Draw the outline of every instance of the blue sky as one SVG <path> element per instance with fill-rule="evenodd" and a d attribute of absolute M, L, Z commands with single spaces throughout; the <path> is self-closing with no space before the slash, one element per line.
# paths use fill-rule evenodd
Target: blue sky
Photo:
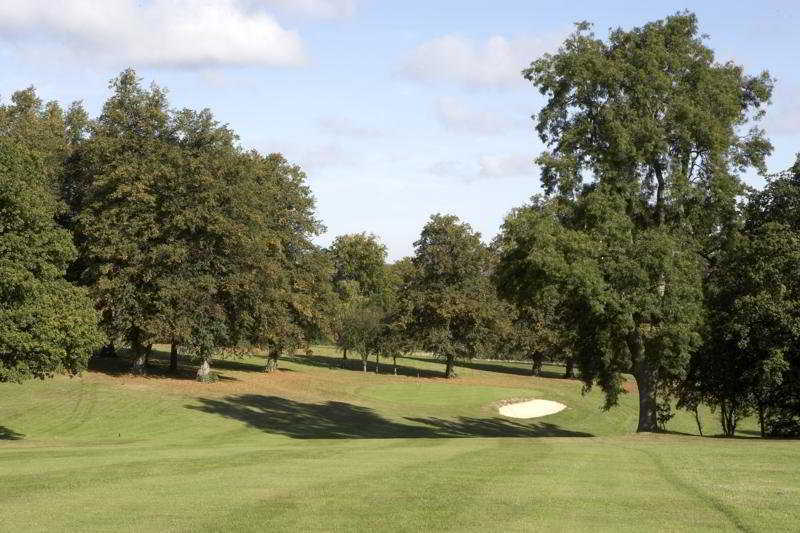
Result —
<path fill-rule="evenodd" d="M 565 3 L 506 0 L 484 1 L 288 0 L 2 0 L 0 9 L 0 97 L 5 101 L 13 91 L 33 84 L 43 98 L 69 102 L 79 98 L 94 115 L 108 95 L 108 80 L 130 65 L 146 80 L 168 87 L 173 107 L 211 108 L 219 120 L 227 123 L 240 135 L 242 145 L 266 152 L 280 151 L 305 169 L 317 201 L 318 214 L 329 230 L 318 240 L 323 246 L 339 234 L 363 231 L 374 232 L 387 245 L 391 260 L 410 254 L 421 227 L 433 212 L 454 213 L 474 226 L 488 241 L 495 235 L 505 214 L 539 191 L 538 172 L 531 160 L 542 150 L 529 118 L 543 105 L 540 95 L 519 76 L 519 71 L 540 54 L 555 49 L 577 20 L 590 20 L 601 37 L 611 27 L 633 27 L 689 7 L 697 13 L 701 28 L 720 60 L 735 60 L 752 73 L 767 69 L 778 81 L 773 103 L 764 124 L 776 148 L 769 162 L 772 172 L 789 167 L 800 147 L 800 21 L 795 2 L 697 2 L 692 6 L 670 2 L 576 1 Z M 763 183 L 757 176 L 747 178 L 756 187 Z"/>

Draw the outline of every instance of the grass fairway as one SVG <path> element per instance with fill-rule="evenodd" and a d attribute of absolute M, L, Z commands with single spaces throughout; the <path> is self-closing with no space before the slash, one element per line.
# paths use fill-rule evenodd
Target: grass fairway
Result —
<path fill-rule="evenodd" d="M 459 368 L 459 378 L 448 382 L 437 377 L 443 365 L 420 358 L 399 359 L 402 375 L 392 376 L 388 364 L 379 375 L 340 368 L 328 348 L 317 348 L 314 355 L 282 360 L 280 372 L 262 375 L 260 359 L 219 362 L 220 381 L 206 385 L 193 382 L 188 367 L 182 379 L 169 378 L 157 371 L 145 379 L 124 374 L 125 361 L 106 360 L 82 377 L 16 385 L 0 383 L 0 531 L 114 530 L 151 531 L 455 530 L 466 531 L 581 530 L 797 530 L 800 523 L 800 442 L 751 439 L 755 426 L 744 427 L 741 439 L 699 438 L 692 417 L 681 413 L 669 424 L 670 434 L 636 435 L 636 395 L 627 395 L 618 409 L 603 413 L 599 391 L 582 397 L 579 382 L 557 378 L 562 369 L 546 366 L 546 377 L 530 378 L 524 365 L 475 362 Z M 503 418 L 496 412 L 500 401 L 541 397 L 567 404 L 567 410 L 544 418 L 524 421 Z M 716 421 L 706 414 L 706 431 L 717 432 Z"/>

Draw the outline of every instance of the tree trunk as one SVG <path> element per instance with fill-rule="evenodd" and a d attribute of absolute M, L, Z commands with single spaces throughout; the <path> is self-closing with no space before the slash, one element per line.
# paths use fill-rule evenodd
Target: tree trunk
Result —
<path fill-rule="evenodd" d="M 393 357 L 393 371 L 394 375 L 397 375 L 397 363 L 396 361 L 397 357 L 395 354 Z"/>
<path fill-rule="evenodd" d="M 102 357 L 116 357 L 116 352 L 115 347 L 113 342 L 103 346 L 98 354 Z"/>
<path fill-rule="evenodd" d="M 720 404 L 720 415 L 723 432 L 726 437 L 732 437 L 735 435 L 735 431 L 738 421 L 734 407 L 724 400 Z"/>
<path fill-rule="evenodd" d="M 657 409 L 656 393 L 654 379 L 647 371 L 641 371 L 635 376 L 639 393 L 639 419 L 637 428 L 637 432 L 654 432 L 658 431 Z"/>
<path fill-rule="evenodd" d="M 766 435 L 765 428 L 765 414 L 764 403 L 759 399 L 758 406 L 758 413 L 760 429 L 760 436 L 764 439 Z"/>
<path fill-rule="evenodd" d="M 379 354 L 376 354 L 376 360 L 375 373 L 378 374 L 379 372 L 379 362 L 380 358 Z"/>
<path fill-rule="evenodd" d="M 135 375 L 144 375 L 146 372 L 146 360 L 147 352 L 144 346 L 137 342 L 133 342 L 132 345 L 135 357 L 133 362 L 132 373 Z"/>
<path fill-rule="evenodd" d="M 343 360 L 347 360 L 347 349 L 345 349 L 347 348 L 343 349 Z"/>
<path fill-rule="evenodd" d="M 270 352 L 267 358 L 265 368 L 265 373 L 270 373 L 276 371 L 278 367 L 279 354 L 275 352 Z"/>
<path fill-rule="evenodd" d="M 212 377 L 211 372 L 211 358 L 207 356 L 204 356 L 201 363 L 200 367 L 198 369 L 196 377 L 197 381 L 204 382 L 211 381 Z"/>
<path fill-rule="evenodd" d="M 147 347 L 145 355 L 145 359 L 144 363 L 145 367 L 148 367 L 150 363 L 150 357 L 152 354 L 152 349 L 153 345 L 152 343 L 147 346 Z"/>
<path fill-rule="evenodd" d="M 366 357 L 362 356 L 362 368 L 364 373 L 368 372 L 367 371 L 367 361 Z"/>
<path fill-rule="evenodd" d="M 656 373 L 645 358 L 643 341 L 640 335 L 632 334 L 628 343 L 633 362 L 633 375 L 636 380 L 639 393 L 639 416 L 637 432 L 658 432 L 657 402 L 656 393 Z"/>
<path fill-rule="evenodd" d="M 445 378 L 449 378 L 448 379 L 456 377 L 454 366 L 454 356 L 448 356 L 446 360 Z"/>
<path fill-rule="evenodd" d="M 178 347 L 173 338 L 171 343 L 170 362 L 169 371 L 172 373 L 176 373 L 178 369 Z"/>
<path fill-rule="evenodd" d="M 698 428 L 699 434 L 702 438 L 703 434 L 702 421 L 699 414 L 698 405 L 695 405 L 693 411 L 694 417 Z"/>
<path fill-rule="evenodd" d="M 575 374 L 574 370 L 575 362 L 574 358 L 570 358 L 566 359 L 565 364 L 565 370 L 564 379 L 575 379 Z"/>
<path fill-rule="evenodd" d="M 542 362 L 535 359 L 532 361 L 531 374 L 533 376 L 540 376 L 542 368 Z"/>

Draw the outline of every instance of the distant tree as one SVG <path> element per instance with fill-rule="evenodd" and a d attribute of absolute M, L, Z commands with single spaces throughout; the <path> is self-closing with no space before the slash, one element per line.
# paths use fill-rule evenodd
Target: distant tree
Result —
<path fill-rule="evenodd" d="M 554 212 L 538 217 L 525 279 L 539 287 L 555 286 L 571 304 L 565 316 L 576 335 L 576 358 L 586 387 L 598 382 L 606 395 L 606 407 L 613 407 L 622 391 L 622 373 L 632 372 L 639 391 L 639 431 L 655 431 L 669 415 L 670 398 L 685 374 L 691 353 L 698 347 L 703 319 L 702 283 L 705 257 L 719 244 L 720 229 L 735 215 L 736 196 L 744 191 L 738 176 L 748 166 L 765 172 L 764 159 L 772 147 L 758 128 L 741 133 L 750 118 L 759 118 L 773 88 L 768 73 L 748 77 L 738 65 L 714 63 L 713 52 L 703 44 L 694 14 L 682 13 L 627 31 L 614 29 L 606 41 L 594 37 L 588 23 L 581 23 L 556 54 L 545 54 L 523 73 L 548 100 L 537 116 L 537 132 L 549 149 L 538 158 L 546 194 L 576 202 L 576 214 L 567 225 Z"/>
<path fill-rule="evenodd" d="M 42 379 L 61 372 L 75 374 L 84 369 L 92 352 L 102 344 L 103 338 L 98 328 L 98 317 L 85 290 L 74 286 L 65 279 L 66 268 L 76 255 L 70 234 L 56 224 L 55 219 L 63 210 L 52 189 L 52 180 L 47 171 L 51 163 L 46 160 L 53 155 L 26 150 L 12 139 L 0 135 L 0 382 L 10 381 L 17 382 L 32 378 Z"/>
<path fill-rule="evenodd" d="M 496 315 L 492 304 L 497 301 L 495 291 L 489 279 L 490 261 L 488 251 L 480 239 L 480 234 L 474 232 L 468 224 L 460 222 L 454 215 L 433 215 L 422 231 L 419 239 L 415 243 L 415 254 L 412 260 L 416 273 L 408 293 L 412 303 L 409 331 L 420 346 L 446 361 L 445 377 L 450 378 L 455 376 L 455 359 L 470 359 L 490 345 L 489 337 Z"/>
<path fill-rule="evenodd" d="M 382 290 L 386 282 L 385 277 L 385 265 L 387 254 L 386 248 L 375 235 L 364 233 L 338 235 L 328 250 L 333 264 L 333 281 L 335 286 L 344 281 L 358 283 L 358 289 L 362 294 L 370 296 Z"/>
<path fill-rule="evenodd" d="M 407 257 L 386 266 L 387 272 L 386 277 L 387 281 L 386 290 L 382 293 L 381 303 L 383 314 L 381 327 L 378 341 L 380 346 L 379 352 L 393 359 L 393 373 L 397 375 L 397 357 L 410 355 L 417 345 L 409 328 L 412 316 L 413 304 L 413 299 L 410 291 L 416 276 L 416 272 L 412 258 Z"/>
<path fill-rule="evenodd" d="M 538 222 L 549 206 L 548 202 L 536 196 L 531 205 L 511 210 L 493 244 L 493 250 L 497 257 L 493 275 L 493 279 L 501 296 L 514 304 L 514 309 L 508 313 L 511 329 L 506 345 L 507 354 L 530 360 L 532 364 L 532 375 L 538 375 L 545 360 L 565 362 L 565 378 L 574 378 L 574 335 L 563 314 L 568 303 L 556 286 L 542 286 L 526 277 L 531 273 L 528 268 L 528 258 L 540 251 L 534 248 L 535 240 L 530 237 L 536 235 Z"/>
<path fill-rule="evenodd" d="M 386 270 L 385 265 L 387 254 L 386 248 L 375 235 L 363 233 L 339 235 L 328 249 L 328 255 L 333 267 L 332 284 L 338 298 L 332 321 L 334 340 L 346 361 L 348 351 L 353 350 L 353 335 L 355 330 L 360 330 L 363 325 L 361 319 L 367 311 L 364 306 L 374 306 L 379 294 L 386 289 Z"/>

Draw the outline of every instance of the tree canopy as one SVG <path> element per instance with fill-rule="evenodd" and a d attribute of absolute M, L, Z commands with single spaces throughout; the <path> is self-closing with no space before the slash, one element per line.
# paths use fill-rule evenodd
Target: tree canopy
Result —
<path fill-rule="evenodd" d="M 35 150 L 29 151 L 0 137 L 0 382 L 49 377 L 60 372 L 75 374 L 84 369 L 93 350 L 100 346 L 103 338 L 97 326 L 98 317 L 85 290 L 74 286 L 65 279 L 66 268 L 76 255 L 69 232 L 58 226 L 55 219 L 63 208 L 53 194 L 51 178 L 42 170 L 50 165 Z"/>
<path fill-rule="evenodd" d="M 416 274 L 409 288 L 412 308 L 409 326 L 412 336 L 421 347 L 444 359 L 446 364 L 445 377 L 455 377 L 455 360 L 461 358 L 470 359 L 487 347 L 493 320 L 496 316 L 496 294 L 489 277 L 490 269 L 490 260 L 487 248 L 480 240 L 480 234 L 454 216 L 437 214 L 432 216 L 421 232 L 420 238 L 415 242 L 415 254 L 412 260 Z"/>
<path fill-rule="evenodd" d="M 760 118 L 774 83 L 766 72 L 751 77 L 733 63 L 719 64 L 703 41 L 694 14 L 682 13 L 631 30 L 613 29 L 606 42 L 594 36 L 589 23 L 581 23 L 558 51 L 534 61 L 523 73 L 548 100 L 535 119 L 540 138 L 550 148 L 537 159 L 546 193 L 553 198 L 551 206 L 537 218 L 525 262 L 526 278 L 535 290 L 555 285 L 570 301 L 569 323 L 577 333 L 576 357 L 587 388 L 597 382 L 606 394 L 608 407 L 613 406 L 622 390 L 622 373 L 631 372 L 636 379 L 640 400 L 639 431 L 654 431 L 668 415 L 670 397 L 685 373 L 691 353 L 698 345 L 703 316 L 702 284 L 705 258 L 718 243 L 719 229 L 735 216 L 736 196 L 744 191 L 739 176 L 745 168 L 765 169 L 764 158 L 772 148 L 758 127 L 743 131 L 749 120 Z M 575 214 L 562 218 L 559 200 L 576 202 Z"/>

